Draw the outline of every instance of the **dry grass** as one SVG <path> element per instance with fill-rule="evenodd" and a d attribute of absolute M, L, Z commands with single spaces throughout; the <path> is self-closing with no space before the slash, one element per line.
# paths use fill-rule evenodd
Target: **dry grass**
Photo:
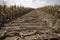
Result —
<path fill-rule="evenodd" d="M 47 6 L 40 8 L 37 9 L 46 13 L 49 13 L 55 15 L 57 14 L 58 18 L 60 18 L 60 5 L 56 5 L 52 6 Z"/>
<path fill-rule="evenodd" d="M 26 8 L 22 6 L 21 7 L 15 6 L 17 5 L 8 7 L 6 5 L 2 6 L 0 4 L 0 26 L 2 22 L 7 22 L 17 18 L 18 17 L 22 16 L 22 15 L 26 14 L 31 11 L 35 9 L 32 8 Z"/>

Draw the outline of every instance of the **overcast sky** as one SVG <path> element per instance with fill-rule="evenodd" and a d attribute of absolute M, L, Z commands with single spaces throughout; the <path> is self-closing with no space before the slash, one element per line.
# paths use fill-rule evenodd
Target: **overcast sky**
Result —
<path fill-rule="evenodd" d="M 31 7 L 35 8 L 47 5 L 60 4 L 60 0 L 5 0 L 0 0 L 0 4 L 3 4 L 3 1 L 6 3 L 4 4 L 11 5 L 15 5 L 15 4 L 20 6 L 21 5 L 22 6 Z"/>

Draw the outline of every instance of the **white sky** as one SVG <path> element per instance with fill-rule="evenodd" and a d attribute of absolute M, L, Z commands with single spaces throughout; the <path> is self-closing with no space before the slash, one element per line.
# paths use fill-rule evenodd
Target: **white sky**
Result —
<path fill-rule="evenodd" d="M 47 5 L 58 4 L 60 3 L 60 0 L 0 0 L 0 4 L 3 4 L 3 1 L 5 1 L 5 4 L 10 5 L 15 5 L 15 4 L 20 6 L 20 5 L 28 7 L 32 7 L 35 8 Z"/>

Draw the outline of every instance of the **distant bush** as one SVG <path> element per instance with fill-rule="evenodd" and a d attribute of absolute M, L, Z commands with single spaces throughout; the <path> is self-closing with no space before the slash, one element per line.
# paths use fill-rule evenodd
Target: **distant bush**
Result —
<path fill-rule="evenodd" d="M 16 6 L 12 6 L 8 7 L 5 5 L 4 6 L 0 5 L 0 26 L 1 26 L 5 23 L 14 19 L 16 19 L 16 18 L 21 16 L 35 9 L 32 8 L 26 8 L 22 6 L 21 7 L 14 5 Z"/>

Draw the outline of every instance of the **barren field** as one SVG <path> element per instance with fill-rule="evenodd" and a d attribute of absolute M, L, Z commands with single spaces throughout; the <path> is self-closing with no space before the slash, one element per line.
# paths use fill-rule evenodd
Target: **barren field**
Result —
<path fill-rule="evenodd" d="M 44 10 L 40 9 L 42 10 L 38 9 L 37 9 L 26 14 L 22 16 L 11 22 L 7 24 L 6 23 L 4 28 L 3 26 L 0 31 L 0 40 L 60 40 L 60 17 L 59 19 L 60 16 L 58 16 L 60 13 L 59 14 L 60 10 L 58 7 L 56 11 L 54 8 L 55 12 L 51 13 L 53 12 L 49 13 L 51 12 L 46 12 L 48 9 L 45 11 L 44 12 L 45 8 Z M 57 13 L 57 11 L 58 11 L 58 12 Z"/>

